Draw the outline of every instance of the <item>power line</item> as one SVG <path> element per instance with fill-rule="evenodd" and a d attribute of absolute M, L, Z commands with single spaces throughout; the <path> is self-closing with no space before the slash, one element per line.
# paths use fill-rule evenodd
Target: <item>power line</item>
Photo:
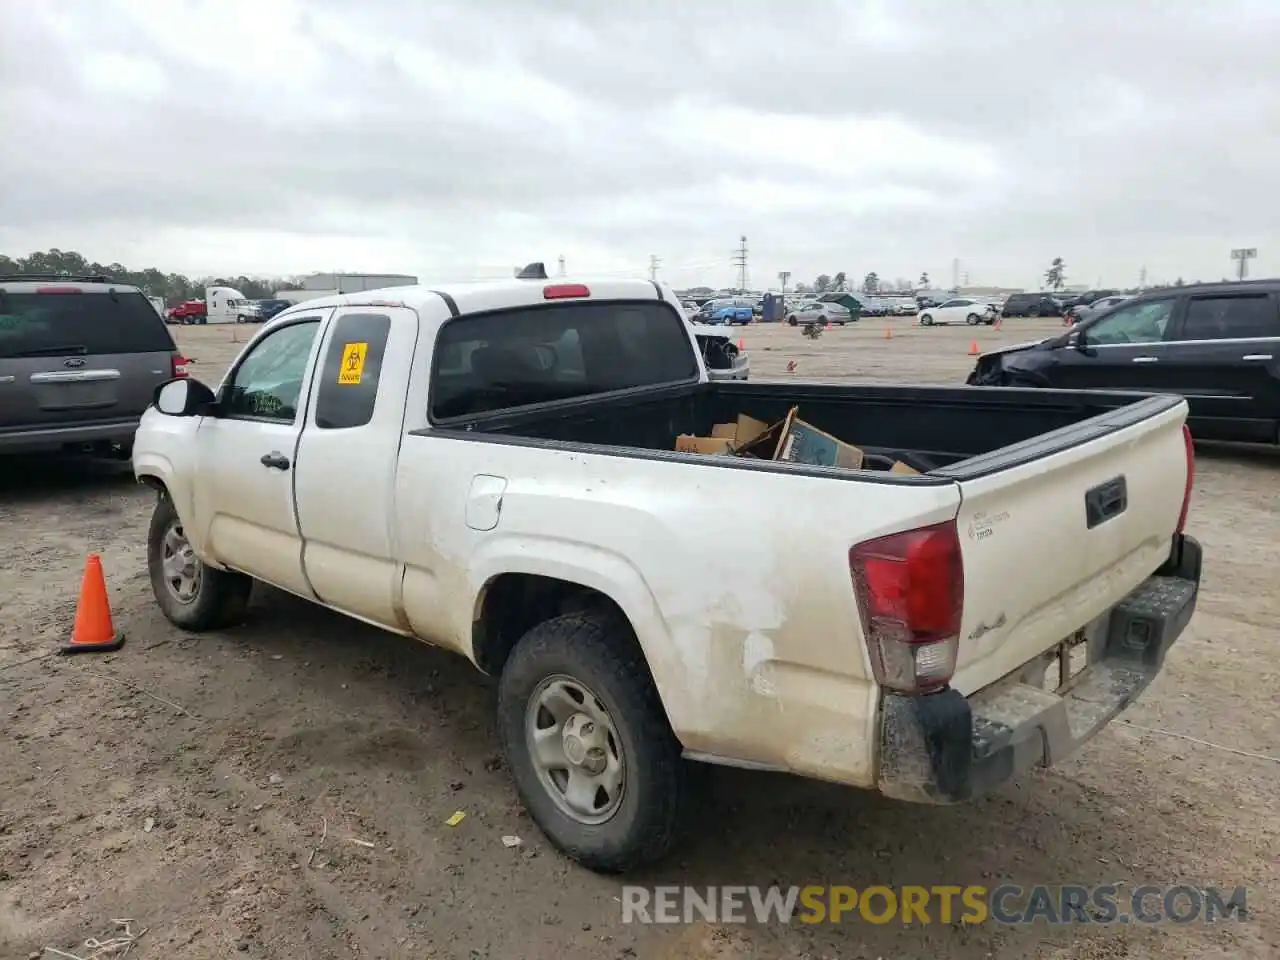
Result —
<path fill-rule="evenodd" d="M 732 261 L 737 268 L 739 282 L 738 287 L 740 293 L 746 293 L 749 281 L 747 236 L 743 235 L 740 239 L 740 245 L 734 252 Z"/>

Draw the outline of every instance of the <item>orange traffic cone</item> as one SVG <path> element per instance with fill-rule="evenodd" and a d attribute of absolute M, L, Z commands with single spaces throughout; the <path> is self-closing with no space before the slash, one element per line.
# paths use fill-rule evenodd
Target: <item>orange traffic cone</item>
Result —
<path fill-rule="evenodd" d="M 834 328 L 831 322 L 827 322 L 825 329 L 826 331 L 830 331 Z"/>
<path fill-rule="evenodd" d="M 71 642 L 59 650 L 63 655 L 85 652 L 108 652 L 120 649 L 125 641 L 124 635 L 116 633 L 113 625 L 104 575 L 100 558 L 97 554 L 90 554 L 87 559 L 82 581 L 81 590 Z"/>
<path fill-rule="evenodd" d="M 797 367 L 797 361 L 793 359 L 788 361 L 786 369 L 787 369 L 787 372 L 794 372 Z"/>
<path fill-rule="evenodd" d="M 738 342 L 738 347 L 739 351 L 745 350 L 745 340 L 741 337 Z"/>
<path fill-rule="evenodd" d="M 975 356 L 980 354 L 976 340 L 972 340 L 968 354 L 970 356 Z"/>
<path fill-rule="evenodd" d="M 994 326 L 996 330 L 1002 330 L 1002 318 L 998 317 L 995 322 Z"/>
<path fill-rule="evenodd" d="M 890 327 L 886 326 L 884 332 L 884 339 L 892 339 L 893 335 L 892 336 L 892 331 Z"/>

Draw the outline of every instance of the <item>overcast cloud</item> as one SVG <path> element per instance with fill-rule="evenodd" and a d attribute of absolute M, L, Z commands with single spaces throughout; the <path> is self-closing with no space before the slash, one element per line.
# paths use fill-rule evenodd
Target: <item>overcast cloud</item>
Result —
<path fill-rule="evenodd" d="M 760 0 L 401 0 L 49 0 L 5 3 L 0 10 L 0 252 L 16 255 L 50 247 L 79 250 L 91 259 L 194 273 L 296 273 L 332 269 L 409 272 L 431 279 L 501 274 L 519 262 L 565 256 L 572 272 L 643 273 L 651 253 L 663 259 L 662 277 L 678 284 L 732 282 L 731 248 L 747 234 L 753 285 L 773 284 L 780 269 L 806 281 L 820 272 L 949 281 L 955 257 L 972 283 L 1034 286 L 1052 257 L 1064 257 L 1069 282 L 1132 285 L 1145 264 L 1150 280 L 1217 279 L 1229 272 L 1230 247 L 1258 247 L 1253 276 L 1280 274 L 1280 3 L 1275 0 L 1007 0 L 844 2 Z"/>

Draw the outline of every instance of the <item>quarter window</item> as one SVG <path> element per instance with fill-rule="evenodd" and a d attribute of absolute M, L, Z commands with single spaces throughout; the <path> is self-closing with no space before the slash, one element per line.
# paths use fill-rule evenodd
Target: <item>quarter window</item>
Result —
<path fill-rule="evenodd" d="M 276 330 L 257 343 L 239 364 L 224 389 L 223 415 L 230 418 L 249 418 L 288 422 L 295 420 L 313 342 L 319 327 L 319 320 L 307 320 Z"/>
<path fill-rule="evenodd" d="M 390 318 L 385 315 L 356 313 L 342 316 L 336 321 L 320 375 L 315 410 L 315 424 L 322 429 L 340 429 L 364 426 L 372 420 L 378 391 L 379 381 L 390 329 Z"/>

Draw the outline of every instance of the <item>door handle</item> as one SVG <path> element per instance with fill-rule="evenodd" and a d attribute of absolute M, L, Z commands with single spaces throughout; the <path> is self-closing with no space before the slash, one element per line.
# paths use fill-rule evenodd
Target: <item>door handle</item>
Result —
<path fill-rule="evenodd" d="M 274 451 L 261 457 L 260 462 L 266 467 L 283 471 L 289 470 L 290 462 L 288 458 L 284 456 L 277 451 Z"/>
<path fill-rule="evenodd" d="M 1132 361 L 1134 363 L 1153 363 L 1158 361 L 1157 357 L 1148 356 L 1134 357 Z"/>
<path fill-rule="evenodd" d="M 1247 361 L 1269 361 L 1273 359 L 1272 354 L 1248 354 L 1250 355 L 1245 355 L 1240 359 Z"/>

